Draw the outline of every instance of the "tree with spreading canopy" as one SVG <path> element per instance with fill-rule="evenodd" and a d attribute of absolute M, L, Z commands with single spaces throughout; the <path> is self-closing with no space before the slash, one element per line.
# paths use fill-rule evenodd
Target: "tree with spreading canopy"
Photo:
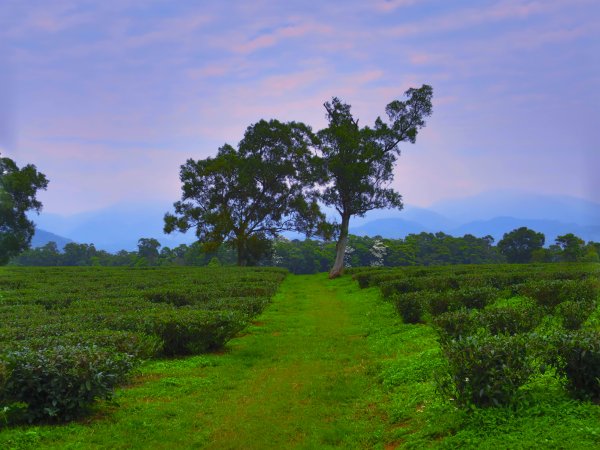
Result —
<path fill-rule="evenodd" d="M 176 230 L 184 232 L 194 228 L 197 237 L 206 251 L 215 251 L 224 242 L 237 250 L 237 265 L 253 264 L 270 251 L 271 244 L 269 240 L 284 231 L 300 231 L 308 235 L 325 230 L 324 216 L 320 211 L 314 188 L 314 165 L 310 147 L 316 144 L 316 139 L 310 128 L 303 124 L 295 122 L 283 123 L 277 120 L 261 121 L 247 128 L 243 138 L 236 149 L 227 143 L 219 149 L 216 157 L 196 161 L 190 158 L 181 168 L 182 199 L 174 204 L 175 214 L 166 213 L 164 230 L 167 234 Z"/>
<path fill-rule="evenodd" d="M 504 234 L 502 239 L 498 243 L 498 249 L 501 254 L 504 255 L 509 263 L 527 263 L 531 262 L 535 252 L 543 248 L 545 241 L 545 237 L 543 233 L 539 233 L 526 227 L 521 227 Z"/>
<path fill-rule="evenodd" d="M 36 198 L 37 191 L 46 189 L 48 181 L 44 174 L 38 172 L 35 165 L 29 164 L 20 168 L 12 159 L 5 157 L 0 157 L 0 265 L 6 264 L 10 259 L 28 248 L 35 231 L 34 223 L 28 219 L 26 213 L 31 210 L 39 212 L 43 206 Z"/>
<path fill-rule="evenodd" d="M 403 142 L 415 143 L 419 129 L 425 126 L 425 119 L 432 114 L 432 87 L 424 85 L 419 88 L 410 88 L 405 93 L 405 100 L 394 100 L 386 106 L 387 123 L 378 116 L 373 127 L 360 127 L 358 120 L 353 117 L 350 106 L 335 97 L 324 105 L 329 126 L 317 133 L 319 140 L 318 146 L 319 160 L 318 167 L 322 168 L 321 181 L 324 187 L 320 194 L 320 199 L 325 205 L 335 208 L 339 214 L 341 221 L 338 225 L 338 238 L 336 248 L 336 258 L 329 275 L 331 279 L 340 276 L 344 268 L 344 255 L 346 251 L 350 219 L 354 216 L 363 217 L 370 209 L 391 208 L 403 209 L 402 196 L 391 188 L 390 184 L 393 180 L 393 167 L 400 153 L 399 144 Z"/>

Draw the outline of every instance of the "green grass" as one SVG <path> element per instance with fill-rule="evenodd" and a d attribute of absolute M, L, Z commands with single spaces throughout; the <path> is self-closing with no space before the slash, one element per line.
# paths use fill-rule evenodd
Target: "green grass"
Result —
<path fill-rule="evenodd" d="M 542 377 L 527 386 L 518 407 L 461 411 L 435 393 L 435 372 L 443 363 L 434 332 L 428 325 L 403 325 L 391 304 L 382 301 L 377 288 L 362 290 L 348 277 L 329 282 L 324 275 L 288 277 L 266 311 L 240 336 L 230 341 L 224 352 L 180 359 L 147 362 L 130 386 L 118 391 L 113 403 L 100 403 L 93 415 L 72 424 L 3 428 L 0 432 L 0 448 L 50 448 L 71 449 L 104 448 L 194 448 L 227 449 L 299 448 L 310 449 L 343 448 L 598 448 L 600 444 L 600 407 L 570 400 L 559 382 Z"/>

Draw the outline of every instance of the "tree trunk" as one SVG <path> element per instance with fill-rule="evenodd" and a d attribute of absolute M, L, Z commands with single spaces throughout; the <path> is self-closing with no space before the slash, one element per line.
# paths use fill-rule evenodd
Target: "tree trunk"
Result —
<path fill-rule="evenodd" d="M 246 245 L 246 241 L 243 237 L 239 236 L 238 235 L 236 244 L 237 256 L 237 265 L 240 266 L 246 266 L 247 264 Z"/>
<path fill-rule="evenodd" d="M 344 268 L 344 260 L 348 239 L 349 222 L 350 216 L 349 214 L 342 214 L 342 220 L 340 234 L 336 247 L 336 258 L 333 266 L 329 274 L 329 278 L 332 279 L 336 278 L 342 275 Z"/>

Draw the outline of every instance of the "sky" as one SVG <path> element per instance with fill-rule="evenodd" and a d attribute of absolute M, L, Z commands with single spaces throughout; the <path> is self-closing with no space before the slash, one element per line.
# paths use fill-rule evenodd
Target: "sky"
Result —
<path fill-rule="evenodd" d="M 200 159 L 212 156 L 223 143 L 237 144 L 247 126 L 261 119 L 300 120 L 318 130 L 326 125 L 323 103 L 335 95 L 351 105 L 361 124 L 372 123 L 390 101 L 401 97 L 407 88 L 430 84 L 434 89 L 434 112 L 414 145 L 403 144 L 393 183 L 408 204 L 424 207 L 443 200 L 499 189 L 516 189 L 534 193 L 568 195 L 600 203 L 600 3 L 596 0 L 451 0 L 238 1 L 212 2 L 197 0 L 0 0 L 0 152 L 21 164 L 32 163 L 50 179 L 48 190 L 39 196 L 47 213 L 72 214 L 130 202 L 174 202 L 180 197 L 179 166 L 189 158 Z"/>

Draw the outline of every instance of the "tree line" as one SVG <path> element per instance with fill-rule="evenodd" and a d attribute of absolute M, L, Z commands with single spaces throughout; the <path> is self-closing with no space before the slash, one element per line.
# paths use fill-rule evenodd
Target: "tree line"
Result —
<path fill-rule="evenodd" d="M 344 257 L 345 267 L 383 266 L 387 267 L 406 266 L 425 266 L 459 264 L 525 263 L 536 262 L 600 262 L 600 243 L 586 242 L 571 233 L 557 237 L 554 244 L 544 248 L 545 235 L 523 227 L 509 232 L 495 245 L 492 236 L 478 237 L 468 234 L 462 237 L 454 237 L 441 232 L 413 234 L 401 239 L 349 235 Z M 223 244 L 208 252 L 200 241 L 189 245 L 183 244 L 173 248 L 161 246 L 157 239 L 143 238 L 138 241 L 138 251 L 121 251 L 114 253 L 97 250 L 93 244 L 68 243 L 61 252 L 54 242 L 26 251 L 11 261 L 12 265 L 37 266 L 125 266 L 130 267 L 232 265 L 237 264 L 237 251 L 230 246 Z M 279 237 L 265 242 L 266 248 L 261 258 L 255 261 L 256 265 L 283 267 L 296 274 L 307 274 L 328 271 L 336 260 L 336 242 L 314 239 L 292 240 Z"/>

